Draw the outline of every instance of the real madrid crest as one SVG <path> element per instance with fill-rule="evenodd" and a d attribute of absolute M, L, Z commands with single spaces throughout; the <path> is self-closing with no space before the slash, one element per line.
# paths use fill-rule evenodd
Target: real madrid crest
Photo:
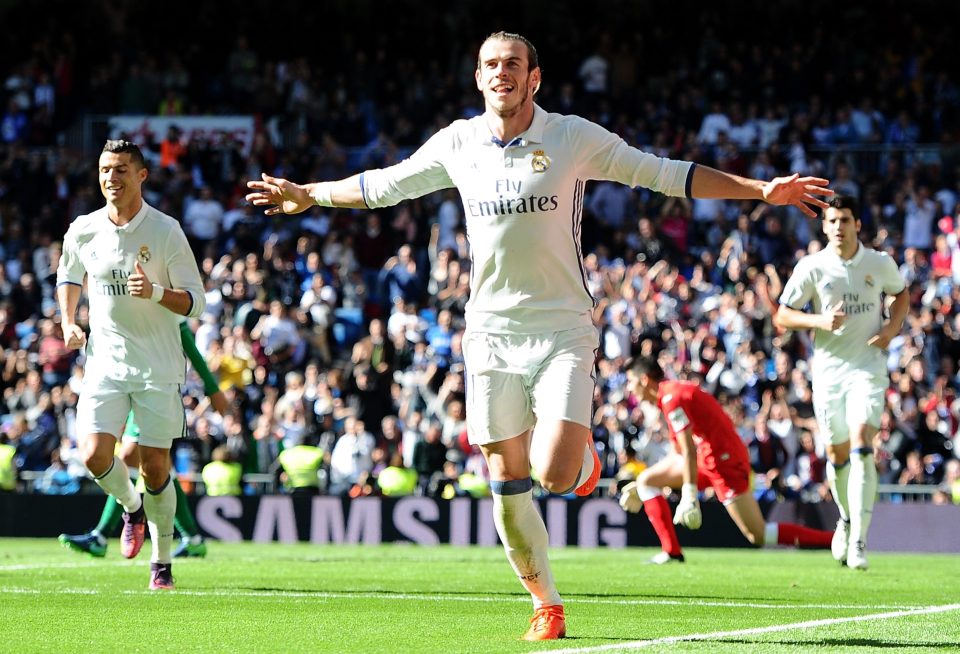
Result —
<path fill-rule="evenodd" d="M 874 280 L 872 276 L 868 274 L 865 278 L 865 283 L 867 286 L 872 288 L 874 285 Z"/>
<path fill-rule="evenodd" d="M 147 245 L 141 245 L 138 252 L 137 257 L 142 264 L 146 264 L 151 258 L 151 253 Z"/>
<path fill-rule="evenodd" d="M 531 162 L 534 173 L 542 173 L 547 171 L 551 164 L 551 160 L 545 153 L 543 150 L 536 150 L 533 154 Z"/>

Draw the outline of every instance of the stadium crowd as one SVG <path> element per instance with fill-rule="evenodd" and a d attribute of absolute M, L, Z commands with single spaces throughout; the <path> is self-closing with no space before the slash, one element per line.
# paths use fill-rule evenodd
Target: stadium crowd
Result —
<path fill-rule="evenodd" d="M 117 114 L 146 115 L 244 114 L 257 117 L 253 143 L 191 139 L 176 128 L 145 143 L 152 164 L 144 195 L 148 203 L 182 220 L 207 288 L 207 311 L 194 327 L 198 347 L 231 402 L 224 417 L 211 410 L 195 375 L 185 390 L 189 437 L 174 444 L 177 472 L 198 473 L 215 457 L 239 462 L 245 472 L 281 475 L 289 487 L 302 476 L 285 472 L 280 453 L 306 447 L 322 492 L 355 495 L 414 491 L 443 497 L 485 493 L 483 457 L 466 440 L 462 328 L 470 286 L 469 250 L 457 193 L 440 193 L 384 211 L 326 210 L 270 219 L 242 201 L 246 181 L 264 172 L 296 179 L 332 179 L 400 160 L 439 125 L 480 112 L 481 100 L 470 83 L 481 3 L 468 2 L 431 17 L 385 8 L 398 29 L 366 39 L 358 30 L 334 34 L 313 55 L 242 32 L 211 29 L 216 18 L 203 9 L 187 24 L 177 3 L 165 17 L 130 2 L 110 7 L 107 34 L 127 30 L 123 48 L 109 53 L 57 29 L 13 35 L 0 64 L 0 338 L 1 442 L 14 447 L 17 469 L 44 473 L 34 484 L 41 493 L 77 493 L 84 473 L 72 424 L 83 363 L 64 347 L 53 294 L 60 239 L 71 220 L 100 206 L 91 154 L 69 146 L 68 134 L 86 117 Z M 591 2 L 603 28 L 579 30 L 585 9 L 566 7 L 551 13 L 541 31 L 528 30 L 552 73 L 538 100 L 549 111 L 577 113 L 601 123 L 642 149 L 764 179 L 791 172 L 826 176 L 837 191 L 860 199 L 864 242 L 894 255 L 911 290 L 912 308 L 904 330 L 888 351 L 891 384 L 875 451 L 883 483 L 941 485 L 934 501 L 960 503 L 960 206 L 960 96 L 951 26 L 931 5 L 916 11 L 888 1 L 848 11 L 808 35 L 738 30 L 736 13 L 702 12 L 681 39 L 663 25 L 676 8 L 648 23 L 650 3 Z M 727 408 L 751 454 L 758 494 L 818 501 L 827 495 L 807 365 L 811 342 L 805 333 L 779 333 L 771 319 L 781 287 L 799 256 L 820 247 L 818 224 L 796 211 L 745 202 L 673 199 L 608 183 L 589 185 L 584 202 L 584 271 L 602 333 L 593 432 L 606 477 L 625 481 L 671 447 L 659 415 L 625 391 L 624 363 L 633 355 L 656 353 L 670 377 L 698 379 Z M 65 8 L 62 20 L 97 21 L 108 3 L 94 2 L 82 11 Z M 411 42 L 411 33 L 458 33 L 441 44 Z M 779 11 L 757 2 L 747 4 L 763 14 Z M 191 38 L 207 29 L 218 34 L 207 41 Z M 184 27 L 175 39 L 160 27 Z"/>

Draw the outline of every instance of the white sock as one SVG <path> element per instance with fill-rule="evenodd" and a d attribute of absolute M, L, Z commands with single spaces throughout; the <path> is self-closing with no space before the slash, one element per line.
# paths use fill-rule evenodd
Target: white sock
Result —
<path fill-rule="evenodd" d="M 562 601 L 556 588 L 547 556 L 548 534 L 542 518 L 533 503 L 532 489 L 518 493 L 505 495 L 493 492 L 493 508 L 495 524 L 509 561 L 524 587 L 531 595 L 535 609 L 545 606 L 561 605 Z"/>
<path fill-rule="evenodd" d="M 160 491 L 156 494 L 148 488 L 144 496 L 144 506 L 147 517 L 147 523 L 150 533 L 152 544 L 151 562 L 166 563 L 171 563 L 171 549 L 174 533 L 174 516 L 176 508 L 176 493 L 173 485 L 168 477 L 168 480 Z"/>
<path fill-rule="evenodd" d="M 769 522 L 765 524 L 763 547 L 775 547 L 778 545 L 779 537 L 779 523 Z"/>
<path fill-rule="evenodd" d="M 840 467 L 828 461 L 827 466 L 827 478 L 836 504 L 839 510 L 840 516 L 844 521 L 850 521 L 850 511 L 848 501 L 848 482 L 851 468 L 850 459 Z"/>
<path fill-rule="evenodd" d="M 851 460 L 848 493 L 848 501 L 850 510 L 851 532 L 851 541 L 861 541 L 866 542 L 866 536 L 869 528 L 878 485 L 878 475 L 871 448 L 867 452 L 855 451 L 851 452 Z"/>
<path fill-rule="evenodd" d="M 115 498 L 123 507 L 127 513 L 134 513 L 143 505 L 139 494 L 135 489 L 130 479 L 126 465 L 119 457 L 114 457 L 113 463 L 107 472 L 99 477 L 95 477 L 94 481 L 108 494 Z"/>

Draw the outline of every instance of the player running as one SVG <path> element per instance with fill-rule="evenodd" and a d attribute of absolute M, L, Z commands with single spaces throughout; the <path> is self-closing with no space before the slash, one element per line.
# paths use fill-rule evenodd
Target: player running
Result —
<path fill-rule="evenodd" d="M 822 438 L 827 444 L 828 460 L 827 475 L 840 515 L 832 548 L 833 557 L 853 569 L 867 570 L 866 539 L 877 491 L 878 475 L 873 455 L 873 438 L 877 433 L 889 383 L 885 354 L 890 342 L 899 333 L 909 309 L 909 292 L 894 260 L 885 253 L 866 248 L 859 241 L 860 220 L 856 216 L 857 204 L 854 198 L 836 196 L 823 214 L 822 228 L 828 239 L 827 248 L 799 260 L 784 288 L 774 321 L 782 329 L 814 329 L 814 351 L 811 365 L 814 409 Z M 888 319 L 884 320 L 884 296 L 893 296 Z M 806 304 L 813 305 L 810 313 L 803 310 Z"/>
<path fill-rule="evenodd" d="M 531 467 L 546 491 L 590 495 L 601 473 L 591 434 L 594 361 L 600 338 L 592 319 L 594 303 L 585 280 L 579 238 L 586 180 L 609 180 L 646 188 L 672 196 L 758 200 L 795 206 L 809 215 L 823 203 L 816 195 L 832 195 L 825 179 L 790 176 L 766 182 L 742 178 L 688 162 L 660 158 L 627 145 L 622 138 L 585 119 L 546 112 L 533 102 L 542 80 L 536 49 L 521 35 L 498 31 L 484 41 L 478 54 L 475 82 L 484 99 L 484 113 L 469 120 L 458 120 L 435 134 L 406 161 L 337 181 L 300 184 L 267 175 L 249 184 L 247 199 L 270 215 L 300 213 L 314 206 L 371 209 L 390 206 L 443 189 L 457 187 L 463 202 L 472 261 L 466 332 L 463 341 L 467 378 L 467 421 L 470 441 L 481 448 L 490 470 L 495 523 L 510 564 L 534 603 L 534 613 L 525 640 L 551 640 L 566 634 L 564 607 L 548 561 L 548 534 L 532 498 Z"/>
<path fill-rule="evenodd" d="M 124 506 L 124 533 L 122 539 L 136 550 L 143 543 L 146 528 L 150 529 L 152 545 L 149 587 L 153 591 L 174 589 L 171 552 L 176 496 L 172 481 L 169 451 L 173 440 L 183 435 L 185 423 L 180 387 L 184 380 L 185 361 L 178 335 L 178 316 L 198 317 L 205 307 L 205 294 L 197 265 L 178 221 L 149 206 L 143 199 L 142 185 L 149 174 L 139 147 L 125 140 L 107 141 L 98 161 L 100 189 L 106 201 L 104 208 L 76 218 L 67 231 L 57 272 L 57 296 L 67 348 L 86 350 L 86 360 L 76 419 L 85 463 L 97 484 Z M 142 432 L 137 445 L 146 492 L 143 497 L 133 488 L 126 465 L 115 454 L 118 434 L 132 409 Z M 75 319 L 84 282 L 89 303 L 90 341 Z"/>
<path fill-rule="evenodd" d="M 759 506 L 751 492 L 749 455 L 731 420 L 716 399 L 690 381 L 666 381 L 659 363 L 653 357 L 639 357 L 627 372 L 628 388 L 640 399 L 656 404 L 665 415 L 670 437 L 676 451 L 640 473 L 638 479 L 624 486 L 619 503 L 625 510 L 635 513 L 644 508 L 664 550 L 650 561 L 657 564 L 685 561 L 673 524 L 695 530 L 700 528 L 702 520 L 697 491 L 711 486 L 730 516 L 750 543 L 758 547 L 784 545 L 812 548 L 829 548 L 833 532 L 808 528 L 797 524 L 765 522 Z M 671 523 L 669 507 L 661 491 L 665 487 L 681 489 L 681 498 Z"/>
<path fill-rule="evenodd" d="M 75 551 L 87 553 L 95 557 L 105 557 L 107 550 L 107 539 L 115 533 L 121 522 L 123 510 L 113 497 L 107 496 L 100 520 L 94 529 L 86 533 L 77 535 L 62 534 L 57 538 L 62 545 Z M 207 546 L 198 528 L 185 494 L 177 477 L 171 474 L 176 494 L 176 511 L 174 517 L 174 525 L 182 540 L 172 557 L 204 557 L 207 552 Z M 222 414 L 226 412 L 227 400 L 198 350 L 192 333 L 186 321 L 180 320 L 180 336 L 184 351 L 204 384 L 204 390 L 215 410 Z M 132 411 L 128 417 L 117 455 L 129 468 L 138 469 L 140 462 L 137 445 L 141 434 Z M 133 558 L 141 551 L 137 542 L 122 543 L 121 552 L 127 558 Z"/>

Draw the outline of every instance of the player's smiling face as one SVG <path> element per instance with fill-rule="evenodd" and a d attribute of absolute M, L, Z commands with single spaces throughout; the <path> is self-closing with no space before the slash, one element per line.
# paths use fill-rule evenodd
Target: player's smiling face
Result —
<path fill-rule="evenodd" d="M 508 117 L 517 113 L 525 104 L 532 101 L 533 95 L 540 83 L 540 69 L 528 70 L 528 53 L 526 45 L 521 42 L 496 39 L 490 39 L 482 45 L 479 55 L 479 67 L 475 74 L 478 89 L 482 92 L 486 105 L 500 116 Z"/>
<path fill-rule="evenodd" d="M 102 152 L 99 161 L 99 180 L 102 193 L 105 199 L 111 204 L 119 206 L 139 199 L 141 186 L 147 175 L 147 169 L 138 166 L 132 161 L 130 153 L 122 153 Z"/>

